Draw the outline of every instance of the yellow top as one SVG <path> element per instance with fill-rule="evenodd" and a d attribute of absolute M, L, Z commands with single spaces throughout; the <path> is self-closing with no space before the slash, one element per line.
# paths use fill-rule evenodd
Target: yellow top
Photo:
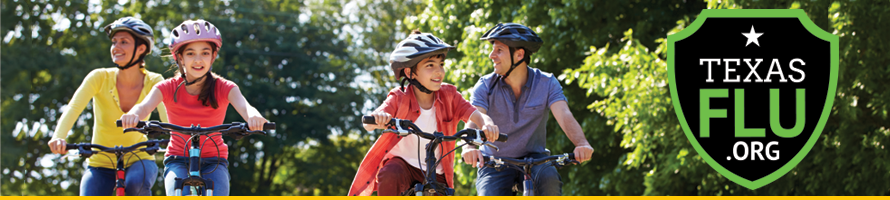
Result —
<path fill-rule="evenodd" d="M 91 143 L 109 147 L 118 145 L 129 146 L 140 142 L 147 141 L 147 137 L 143 134 L 136 132 L 123 133 L 123 128 L 117 127 L 116 122 L 124 113 L 120 107 L 117 86 L 117 76 L 120 70 L 116 68 L 102 68 L 91 71 L 85 78 L 68 104 L 68 110 L 63 112 L 54 132 L 53 138 L 67 138 L 68 133 L 88 103 L 92 98 L 93 118 L 93 135 Z M 118 160 L 113 153 L 101 153 L 88 158 L 87 163 L 92 167 L 115 168 L 114 163 Z M 146 75 L 144 79 L 144 85 L 137 102 L 141 102 L 156 84 L 164 80 L 162 75 L 148 71 L 142 68 L 141 72 Z M 129 167 L 134 162 L 146 159 L 154 161 L 154 157 L 144 152 L 134 154 L 128 154 L 124 156 L 125 167 Z M 166 110 L 162 102 L 157 108 L 162 121 L 167 122 Z M 142 120 L 149 120 L 150 116 Z"/>

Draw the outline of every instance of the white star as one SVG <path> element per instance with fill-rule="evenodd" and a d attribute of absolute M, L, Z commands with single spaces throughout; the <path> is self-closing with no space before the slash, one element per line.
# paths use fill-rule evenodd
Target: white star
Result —
<path fill-rule="evenodd" d="M 748 38 L 746 45 L 746 47 L 753 42 L 754 43 L 759 47 L 759 43 L 758 38 L 759 37 L 764 33 L 755 33 L 755 31 L 753 25 L 751 30 L 750 33 L 742 33 L 744 36 Z"/>

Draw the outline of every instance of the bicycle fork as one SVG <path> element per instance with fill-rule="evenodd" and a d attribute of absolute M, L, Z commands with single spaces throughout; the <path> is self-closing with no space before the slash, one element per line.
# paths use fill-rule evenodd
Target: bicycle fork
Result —
<path fill-rule="evenodd" d="M 438 166 L 436 165 L 437 159 L 436 160 L 435 149 L 443 142 L 440 138 L 435 140 L 431 140 L 425 147 L 426 151 L 426 157 L 425 161 L 427 165 L 427 169 L 425 172 L 425 179 L 424 183 L 417 183 L 414 188 L 415 196 L 424 196 L 424 191 L 431 195 L 436 195 L 441 190 L 443 193 L 443 195 L 450 196 L 454 196 L 454 189 L 446 187 L 440 188 L 436 185 L 436 170 Z"/>
<path fill-rule="evenodd" d="M 202 196 L 213 196 L 213 191 L 214 185 L 212 180 L 201 178 L 201 150 L 199 147 L 199 138 L 193 138 L 189 151 L 189 177 L 184 179 L 180 178 L 175 178 L 175 184 L 174 196 L 182 196 L 182 191 L 185 186 L 189 187 L 191 196 L 197 196 L 199 191 L 202 186 L 205 190 Z"/>
<path fill-rule="evenodd" d="M 524 190 L 523 191 L 523 196 L 535 196 L 534 185 L 532 178 L 530 174 L 526 174 L 524 175 L 523 186 Z"/>

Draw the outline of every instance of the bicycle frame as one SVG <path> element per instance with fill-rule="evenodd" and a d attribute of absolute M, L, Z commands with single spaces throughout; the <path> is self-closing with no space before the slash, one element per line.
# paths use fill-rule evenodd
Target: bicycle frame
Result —
<path fill-rule="evenodd" d="M 212 180 L 204 179 L 201 175 L 201 150 L 199 141 L 200 139 L 200 134 L 192 134 L 189 140 L 191 140 L 189 150 L 189 161 L 187 164 L 189 168 L 188 177 L 184 179 L 182 178 L 175 178 L 175 183 L 174 196 L 182 196 L 182 191 L 185 186 L 189 187 L 191 196 L 198 196 L 198 192 L 203 186 L 204 190 L 203 196 L 213 196 L 214 185 Z"/>
<path fill-rule="evenodd" d="M 265 134 L 265 131 L 252 131 L 246 130 L 246 124 L 236 122 L 229 124 L 225 124 L 201 129 L 200 125 L 186 128 L 177 125 L 152 121 L 147 122 L 141 121 L 136 126 L 144 128 L 128 128 L 123 132 L 137 131 L 149 135 L 161 133 L 171 135 L 170 131 L 176 131 L 181 133 L 190 135 L 189 139 L 185 141 L 190 143 L 188 151 L 188 166 L 189 170 L 187 178 L 175 178 L 174 189 L 174 196 L 182 196 L 182 191 L 187 185 L 190 191 L 190 196 L 196 196 L 200 195 L 209 196 L 213 196 L 214 186 L 213 181 L 202 177 L 201 170 L 201 153 L 200 136 L 205 135 L 210 139 L 215 136 L 221 136 L 225 134 L 234 134 L 236 141 L 245 135 L 236 135 L 239 133 L 258 133 Z M 267 123 L 263 125 L 263 130 L 270 130 L 275 129 L 275 123 Z M 116 125 L 121 126 L 121 120 L 118 120 Z M 212 134 L 217 132 L 221 132 L 218 134 Z"/>
<path fill-rule="evenodd" d="M 113 152 L 118 160 L 115 163 L 115 183 L 114 194 L 117 196 L 125 196 L 126 186 L 125 188 L 126 174 L 126 170 L 124 166 L 124 156 L 135 151 L 139 151 L 140 150 L 145 151 L 151 155 L 155 155 L 153 154 L 160 150 L 159 143 L 168 143 L 170 140 L 149 140 L 151 141 L 141 142 L 128 147 L 124 147 L 119 145 L 112 148 L 110 148 L 95 144 L 84 143 L 76 144 L 70 144 L 66 145 L 66 149 L 77 149 L 81 157 L 90 158 L 93 154 L 92 148 L 97 148 L 101 150 L 98 152 Z M 145 146 L 146 148 L 136 149 L 141 146 Z"/>
<path fill-rule="evenodd" d="M 125 180 L 126 174 L 125 170 L 121 161 L 123 161 L 122 156 L 116 154 L 116 155 L 118 159 L 116 163 L 116 170 L 115 175 L 116 173 L 115 190 L 116 196 L 126 196 L 125 193 Z"/>
<path fill-rule="evenodd" d="M 387 124 L 395 129 L 390 128 L 383 131 L 386 133 L 394 133 L 402 136 L 406 136 L 410 134 L 414 134 L 420 137 L 431 140 L 425 148 L 426 152 L 426 158 L 425 160 L 427 168 L 425 174 L 423 183 L 417 183 L 413 190 L 415 196 L 424 196 L 424 194 L 441 194 L 447 196 L 454 196 L 454 189 L 447 186 L 443 187 L 437 186 L 436 173 L 436 169 L 440 160 L 460 147 L 460 145 L 437 159 L 435 155 L 435 151 L 442 142 L 450 141 L 463 140 L 468 144 L 481 145 L 485 145 L 497 149 L 497 147 L 489 142 L 483 142 L 485 136 L 480 130 L 470 129 L 461 130 L 453 136 L 445 136 L 442 132 L 424 133 L 418 127 L 409 120 L 405 120 L 393 118 Z M 372 124 L 376 123 L 374 117 L 368 116 L 363 116 L 361 121 L 365 124 Z M 501 133 L 497 141 L 506 141 L 509 137 Z M 470 135 L 467 137 L 461 137 L 464 135 Z M 403 194 L 408 193 L 406 190 Z"/>
<path fill-rule="evenodd" d="M 429 194 L 433 194 L 440 193 L 446 196 L 454 196 L 454 189 L 446 187 L 444 188 L 439 188 L 435 183 L 437 182 L 436 177 L 437 177 L 435 168 L 439 165 L 435 155 L 435 151 L 438 147 L 443 141 L 441 137 L 445 135 L 440 132 L 434 132 L 434 135 L 437 136 L 435 139 L 431 140 L 429 144 L 425 147 L 426 151 L 426 158 L 425 160 L 427 168 L 425 172 L 425 179 L 423 183 L 417 183 L 414 188 L 415 196 L 424 196 L 424 190 Z"/>

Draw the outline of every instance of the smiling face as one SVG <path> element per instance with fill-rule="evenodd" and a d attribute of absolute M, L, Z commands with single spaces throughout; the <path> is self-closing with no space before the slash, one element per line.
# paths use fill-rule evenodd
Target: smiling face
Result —
<path fill-rule="evenodd" d="M 137 57 L 133 57 L 134 53 L 137 56 L 142 55 L 146 50 L 145 45 L 140 45 L 134 52 L 135 42 L 135 38 L 129 32 L 125 31 L 117 31 L 111 39 L 112 43 L 110 50 L 112 61 L 116 64 L 120 66 L 124 66 L 133 60 L 139 59 Z"/>
<path fill-rule="evenodd" d="M 506 74 L 512 66 L 510 55 L 509 46 L 499 41 L 495 40 L 492 44 L 491 51 L 489 57 L 493 63 L 495 69 L 495 73 L 502 75 Z M 513 54 L 513 62 L 519 62 L 523 58 L 524 54 L 524 50 L 518 47 Z"/>
<path fill-rule="evenodd" d="M 412 73 L 412 68 L 405 69 L 405 72 L 408 78 L 413 78 L 417 80 L 422 85 L 428 89 L 432 91 L 438 91 L 441 87 L 442 82 L 445 73 L 444 68 L 444 55 L 437 55 L 428 57 L 420 61 L 415 67 L 416 71 Z"/>
<path fill-rule="evenodd" d="M 181 64 L 181 67 L 185 69 L 186 77 L 192 81 L 206 74 L 210 68 L 216 56 L 216 52 L 214 52 L 213 47 L 207 42 L 193 42 L 183 46 L 179 56 Z"/>

